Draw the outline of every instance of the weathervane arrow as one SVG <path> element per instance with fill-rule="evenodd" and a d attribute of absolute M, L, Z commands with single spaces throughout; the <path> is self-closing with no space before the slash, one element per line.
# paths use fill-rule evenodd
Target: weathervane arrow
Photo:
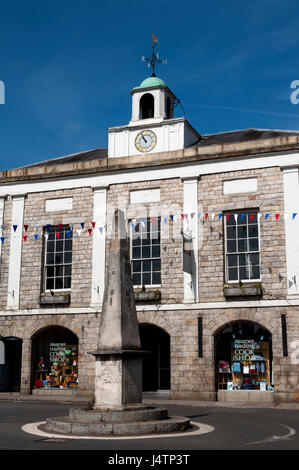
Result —
<path fill-rule="evenodd" d="M 148 62 L 148 66 L 149 68 L 152 67 L 152 76 L 155 77 L 155 68 L 156 64 L 167 64 L 167 60 L 159 60 L 158 56 L 159 58 L 158 51 L 156 54 L 155 49 L 156 45 L 158 41 L 158 38 L 154 35 L 156 34 L 152 33 L 152 47 L 153 51 L 151 57 L 148 57 L 142 56 L 141 59 L 143 62 Z"/>

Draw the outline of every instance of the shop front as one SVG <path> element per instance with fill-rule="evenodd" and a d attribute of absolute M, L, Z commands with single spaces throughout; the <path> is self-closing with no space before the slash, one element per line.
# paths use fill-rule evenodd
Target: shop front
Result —
<path fill-rule="evenodd" d="M 37 390 L 52 390 L 56 389 L 64 390 L 77 389 L 79 381 L 78 376 L 78 340 L 77 336 L 67 329 L 59 326 L 51 326 L 42 330 L 35 335 L 32 341 L 32 389 Z"/>
<path fill-rule="evenodd" d="M 241 401 L 243 396 L 245 401 L 249 398 L 250 401 L 259 400 L 262 395 L 253 392 L 262 392 L 269 393 L 262 399 L 271 401 L 274 389 L 273 378 L 272 343 L 272 336 L 266 329 L 255 323 L 246 321 L 239 321 L 225 326 L 215 337 L 215 381 L 218 400 L 236 400 Z"/>

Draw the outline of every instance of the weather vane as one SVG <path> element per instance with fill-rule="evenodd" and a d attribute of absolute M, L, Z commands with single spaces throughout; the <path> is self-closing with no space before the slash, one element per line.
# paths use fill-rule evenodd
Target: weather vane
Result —
<path fill-rule="evenodd" d="M 159 60 L 158 53 L 155 52 L 155 48 L 158 41 L 157 37 L 152 32 L 152 42 L 153 40 L 152 47 L 153 51 L 151 57 L 146 57 L 142 56 L 141 60 L 144 62 L 148 62 L 148 66 L 149 68 L 152 67 L 152 77 L 155 77 L 155 68 L 156 64 L 167 64 L 167 60 Z"/>

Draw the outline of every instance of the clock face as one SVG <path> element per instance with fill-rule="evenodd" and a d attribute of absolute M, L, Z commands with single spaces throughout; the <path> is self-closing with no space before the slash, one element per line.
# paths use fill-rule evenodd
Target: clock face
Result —
<path fill-rule="evenodd" d="M 135 140 L 135 146 L 137 150 L 143 153 L 148 152 L 150 152 L 156 145 L 157 141 L 157 137 L 155 133 L 153 131 L 149 130 L 144 130 L 140 132 L 139 132 Z"/>

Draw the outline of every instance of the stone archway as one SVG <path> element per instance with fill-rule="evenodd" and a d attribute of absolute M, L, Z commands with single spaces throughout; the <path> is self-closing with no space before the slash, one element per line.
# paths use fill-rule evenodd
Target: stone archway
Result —
<path fill-rule="evenodd" d="M 143 356 L 142 373 L 142 381 L 143 391 L 170 390 L 170 377 L 171 373 L 170 364 L 170 335 L 163 329 L 153 324 L 143 323 L 139 325 L 141 344 L 142 349 L 150 353 Z"/>

